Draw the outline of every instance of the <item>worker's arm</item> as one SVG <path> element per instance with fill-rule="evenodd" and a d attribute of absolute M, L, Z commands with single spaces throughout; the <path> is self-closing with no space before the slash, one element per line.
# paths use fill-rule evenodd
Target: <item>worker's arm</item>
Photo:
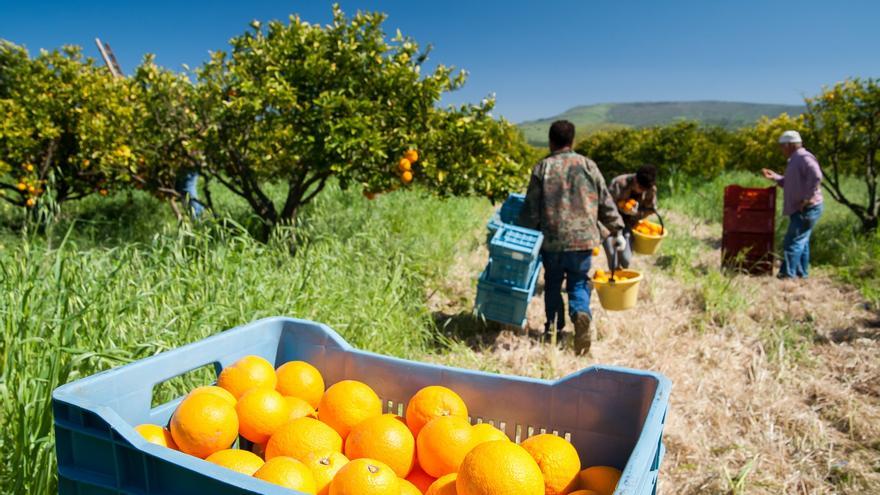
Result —
<path fill-rule="evenodd" d="M 646 191 L 644 198 L 644 202 L 639 208 L 639 212 L 638 217 L 641 219 L 645 218 L 649 216 L 655 212 L 657 208 L 657 188 L 655 184 L 650 190 Z"/>
<path fill-rule="evenodd" d="M 805 184 L 806 197 L 801 199 L 801 208 L 808 206 L 810 201 L 812 200 L 816 190 L 819 188 L 823 177 L 818 161 L 811 156 L 804 156 L 804 165 L 801 170 L 804 186 Z"/>
<path fill-rule="evenodd" d="M 536 164 L 533 169 L 528 187 L 524 204 L 519 216 L 517 224 L 523 227 L 536 230 L 540 230 L 540 220 L 541 216 L 540 207 L 542 199 L 543 189 L 543 162 Z"/>
<path fill-rule="evenodd" d="M 598 195 L 598 212 L 599 222 L 613 235 L 624 229 L 624 223 L 616 205 L 615 200 L 610 192 L 602 175 L 595 163 L 592 163 L 592 167 L 589 167 Z"/>
<path fill-rule="evenodd" d="M 784 176 L 777 173 L 769 169 L 763 168 L 762 171 L 763 176 L 769 180 L 773 181 L 780 187 L 784 187 L 784 183 L 785 179 Z"/>

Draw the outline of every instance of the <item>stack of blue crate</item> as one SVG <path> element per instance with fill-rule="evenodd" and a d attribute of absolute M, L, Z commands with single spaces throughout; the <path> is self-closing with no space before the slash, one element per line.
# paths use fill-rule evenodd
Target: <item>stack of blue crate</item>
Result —
<path fill-rule="evenodd" d="M 490 260 L 479 279 L 476 303 L 476 312 L 489 320 L 521 327 L 525 324 L 528 305 L 534 294 L 540 265 L 540 249 L 544 238 L 541 232 L 505 223 L 501 223 L 489 242 Z"/>

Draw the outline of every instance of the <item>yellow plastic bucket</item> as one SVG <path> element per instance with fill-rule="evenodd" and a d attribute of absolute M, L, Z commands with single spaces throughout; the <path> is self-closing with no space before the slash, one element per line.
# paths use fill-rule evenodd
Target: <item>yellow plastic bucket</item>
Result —
<path fill-rule="evenodd" d="M 632 270 L 617 270 L 614 275 L 622 275 L 627 277 L 627 279 L 614 282 L 600 282 L 593 280 L 592 282 L 597 292 L 601 306 L 605 309 L 611 311 L 620 311 L 629 309 L 637 305 L 639 285 L 643 277 L 640 272 Z"/>
<path fill-rule="evenodd" d="M 658 251 L 663 239 L 668 235 L 668 231 L 664 229 L 662 235 L 649 235 L 633 230 L 632 232 L 632 248 L 635 253 L 646 255 L 653 255 Z"/>

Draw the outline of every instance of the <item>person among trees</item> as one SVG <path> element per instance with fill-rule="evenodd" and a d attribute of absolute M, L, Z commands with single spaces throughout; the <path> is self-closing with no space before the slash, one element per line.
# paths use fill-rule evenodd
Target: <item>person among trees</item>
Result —
<path fill-rule="evenodd" d="M 807 278 L 808 273 L 810 250 L 809 246 L 811 234 L 824 209 L 822 192 L 820 186 L 823 176 L 819 163 L 815 156 L 803 147 L 802 139 L 798 131 L 790 130 L 784 132 L 779 139 L 780 149 L 788 161 L 784 176 L 766 168 L 762 169 L 763 176 L 783 188 L 783 214 L 789 217 L 789 225 L 783 241 L 783 258 L 778 277 L 782 279 L 795 278 Z"/>
<path fill-rule="evenodd" d="M 635 173 L 625 174 L 615 177 L 609 184 L 608 189 L 624 220 L 625 226 L 622 234 L 627 243 L 624 250 L 617 253 L 617 268 L 629 268 L 632 257 L 632 230 L 637 225 L 639 221 L 651 215 L 657 208 L 656 167 L 650 164 L 644 164 Z M 603 243 L 609 267 L 614 266 L 614 259 L 613 238 L 608 236 Z"/>
<path fill-rule="evenodd" d="M 588 352 L 591 345 L 591 322 L 589 272 L 592 260 L 592 249 L 600 245 L 600 223 L 611 233 L 613 249 L 625 249 L 626 242 L 622 235 L 624 225 L 596 163 L 572 150 L 576 127 L 570 121 L 560 120 L 552 124 L 549 131 L 550 154 L 534 166 L 523 207 L 518 220 L 518 225 L 541 231 L 544 236 L 542 256 L 545 273 L 545 309 L 547 320 L 544 327 L 549 333 L 554 323 L 559 331 L 565 326 L 564 303 L 561 293 L 563 281 L 566 281 L 570 315 L 575 327 L 575 351 L 580 354 Z"/>

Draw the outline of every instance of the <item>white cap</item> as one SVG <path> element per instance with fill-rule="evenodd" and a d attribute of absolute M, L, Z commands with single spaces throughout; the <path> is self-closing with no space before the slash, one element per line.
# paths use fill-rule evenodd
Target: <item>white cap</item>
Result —
<path fill-rule="evenodd" d="M 778 141 L 780 144 L 793 143 L 802 143 L 802 139 L 800 135 L 797 131 L 793 130 L 788 130 L 783 133 L 780 137 Z"/>

